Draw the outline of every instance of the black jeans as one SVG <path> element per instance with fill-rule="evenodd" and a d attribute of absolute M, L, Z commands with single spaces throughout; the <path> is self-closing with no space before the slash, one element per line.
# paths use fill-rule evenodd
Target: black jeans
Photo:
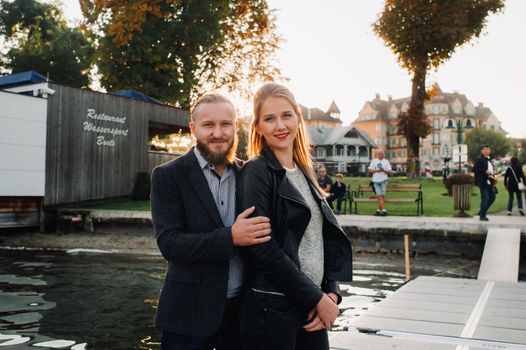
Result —
<path fill-rule="evenodd" d="M 219 328 L 214 335 L 207 337 L 198 337 L 178 334 L 164 330 L 162 333 L 161 350 L 237 350 L 241 350 L 241 341 L 240 337 L 238 316 L 239 310 L 237 306 L 225 311 L 223 319 Z"/>
<path fill-rule="evenodd" d="M 307 332 L 302 329 L 307 320 L 307 313 L 301 312 L 287 297 L 276 295 L 255 292 L 251 290 L 247 290 L 240 304 L 240 324 L 243 350 L 329 350 L 329 344 L 327 331 L 325 329 L 313 332 Z"/>
<path fill-rule="evenodd" d="M 518 209 L 522 209 L 523 208 L 522 201 L 522 192 L 518 190 L 517 191 L 509 190 L 508 191 L 509 196 L 508 201 L 508 211 L 511 212 L 513 207 L 513 195 L 515 194 L 517 198 L 518 208 Z"/>
<path fill-rule="evenodd" d="M 337 210 L 340 211 L 341 211 L 341 204 L 342 202 L 345 198 L 345 193 L 335 194 L 333 193 L 326 199 L 330 207 L 333 208 L 333 204 L 332 204 L 334 200 L 337 200 Z"/>
<path fill-rule="evenodd" d="M 479 186 L 480 190 L 480 194 L 481 198 L 480 209 L 479 214 L 480 218 L 485 218 L 488 210 L 495 200 L 496 198 L 496 194 L 492 186 L 489 185 Z"/>

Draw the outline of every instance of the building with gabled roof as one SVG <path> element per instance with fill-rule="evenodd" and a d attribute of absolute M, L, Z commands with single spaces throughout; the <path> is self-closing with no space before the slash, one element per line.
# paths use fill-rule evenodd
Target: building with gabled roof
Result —
<path fill-rule="evenodd" d="M 445 157 L 451 157 L 453 147 L 458 144 L 459 139 L 464 140 L 466 134 L 474 127 L 480 127 L 505 133 L 500 122 L 490 109 L 480 103 L 476 107 L 465 95 L 455 91 L 451 93 L 445 92 L 436 84 L 433 88 L 433 96 L 425 102 L 425 111 L 432 125 L 432 131 L 425 139 L 421 140 L 419 156 L 422 169 L 428 167 L 435 171 L 441 171 Z M 385 151 L 385 155 L 397 171 L 404 171 L 407 158 L 407 145 L 405 137 L 397 132 L 398 117 L 400 113 L 408 111 L 411 97 L 406 97 L 394 100 L 390 95 L 387 100 L 381 99 L 378 93 L 373 100 L 365 102 L 356 120 L 351 124 L 369 134 L 376 144 Z M 462 130 L 459 136 L 459 125 Z"/>
<path fill-rule="evenodd" d="M 300 104 L 301 113 L 305 121 L 306 126 L 333 128 L 342 126 L 342 122 L 340 118 L 341 111 L 333 100 L 329 107 L 326 112 L 325 112 L 318 108 L 309 108 Z"/>
<path fill-rule="evenodd" d="M 313 148 L 313 156 L 319 165 L 325 165 L 329 173 L 333 174 L 337 172 L 357 174 L 365 174 L 367 165 L 370 161 L 370 156 L 372 149 L 376 148 L 374 141 L 365 133 L 353 126 L 348 126 L 331 128 L 311 126 L 307 128 Z"/>

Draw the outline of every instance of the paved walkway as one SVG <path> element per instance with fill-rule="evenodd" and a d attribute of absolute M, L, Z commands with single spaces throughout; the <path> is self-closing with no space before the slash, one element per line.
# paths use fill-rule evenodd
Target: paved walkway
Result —
<path fill-rule="evenodd" d="M 479 221 L 478 217 L 465 218 L 447 217 L 406 216 L 396 216 L 378 217 L 370 215 L 341 215 L 337 217 L 342 227 L 353 227 L 359 230 L 405 230 L 439 231 L 468 234 L 481 235 L 485 235 L 489 228 L 517 228 L 521 230 L 522 236 L 526 236 L 526 217 L 518 216 L 487 215 L 490 221 L 487 222 Z"/>
<path fill-rule="evenodd" d="M 488 215 L 489 222 L 478 221 L 478 217 L 465 218 L 445 217 L 411 216 L 396 216 L 378 217 L 370 215 L 339 215 L 337 218 L 342 227 L 362 232 L 373 231 L 402 231 L 406 230 L 410 232 L 442 232 L 453 235 L 466 235 L 485 236 L 489 228 L 515 228 L 520 229 L 522 237 L 526 237 L 526 217 L 518 215 L 508 216 L 503 213 Z M 102 222 L 125 222 L 131 224 L 136 223 L 151 224 L 151 213 L 147 211 L 100 210 L 93 210 L 65 209 L 60 212 L 65 213 L 70 212 L 74 213 L 85 212 L 95 221 Z"/>

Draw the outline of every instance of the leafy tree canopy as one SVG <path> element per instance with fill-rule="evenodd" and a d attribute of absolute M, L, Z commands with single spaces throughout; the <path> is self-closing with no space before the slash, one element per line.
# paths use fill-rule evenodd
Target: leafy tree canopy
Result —
<path fill-rule="evenodd" d="M 440 64 L 449 59 L 458 47 L 469 42 L 472 38 L 480 36 L 486 24 L 488 15 L 503 10 L 505 0 L 386 0 L 384 9 L 373 26 L 373 30 L 380 37 L 396 56 L 401 66 L 405 68 L 413 75 L 412 82 L 412 92 L 409 110 L 399 116 L 399 131 L 407 138 L 408 154 L 418 155 L 419 149 L 419 139 L 424 137 L 430 132 L 431 128 L 424 110 L 424 102 L 427 96 L 425 86 L 427 72 L 431 68 L 438 68 Z"/>
<path fill-rule="evenodd" d="M 75 87 L 85 87 L 89 85 L 89 74 L 92 64 L 93 49 L 91 43 L 80 27 L 69 27 L 59 6 L 55 3 L 44 3 L 34 0 L 19 0 L 11 1 L 1 0 L 0 5 L 0 35 L 8 47 L 0 56 L 1 65 L 4 71 L 18 72 L 32 70 L 47 75 L 56 82 Z"/>
<path fill-rule="evenodd" d="M 397 57 L 401 65 L 412 73 L 416 71 L 423 66 L 427 68 L 432 67 L 437 68 L 440 64 L 449 59 L 457 48 L 469 42 L 472 38 L 480 36 L 486 24 L 488 15 L 494 13 L 502 11 L 504 7 L 504 0 L 429 0 L 425 1 L 417 0 L 387 0 L 382 14 L 373 25 L 373 29 L 384 41 Z"/>
<path fill-rule="evenodd" d="M 506 137 L 503 133 L 492 130 L 481 128 L 474 128 L 466 135 L 465 142 L 468 147 L 468 158 L 473 161 L 480 155 L 481 146 L 485 144 L 489 145 L 491 149 L 491 154 L 492 158 L 505 157 L 508 153 L 512 151 L 513 145 L 512 141 Z"/>
<path fill-rule="evenodd" d="M 92 34 L 98 43 L 97 65 L 102 76 L 101 83 L 108 90 L 133 88 L 151 96 L 187 109 L 199 95 L 206 91 L 221 88 L 248 92 L 254 82 L 272 80 L 280 77 L 281 72 L 274 64 L 274 55 L 283 38 L 276 32 L 274 15 L 264 0 L 228 0 L 206 1 L 184 0 L 79 0 Z"/>

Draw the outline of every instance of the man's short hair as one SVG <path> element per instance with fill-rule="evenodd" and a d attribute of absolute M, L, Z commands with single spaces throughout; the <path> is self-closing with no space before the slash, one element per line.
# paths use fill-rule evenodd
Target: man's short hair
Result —
<path fill-rule="evenodd" d="M 231 100 L 224 96 L 220 94 L 214 93 L 208 93 L 204 95 L 203 95 L 197 99 L 193 106 L 191 107 L 190 112 L 191 120 L 194 121 L 194 118 L 195 112 L 200 105 L 204 104 L 223 103 L 227 103 L 231 105 L 236 114 L 236 110 Z"/>
<path fill-rule="evenodd" d="M 491 147 L 487 144 L 483 144 L 481 147 L 481 150 L 485 148 L 489 148 Z"/>
<path fill-rule="evenodd" d="M 326 167 L 324 166 L 320 166 L 318 169 L 318 171 L 326 171 Z"/>
<path fill-rule="evenodd" d="M 339 177 L 343 179 L 343 175 L 344 174 L 338 173 L 337 172 L 336 177 Z"/>

